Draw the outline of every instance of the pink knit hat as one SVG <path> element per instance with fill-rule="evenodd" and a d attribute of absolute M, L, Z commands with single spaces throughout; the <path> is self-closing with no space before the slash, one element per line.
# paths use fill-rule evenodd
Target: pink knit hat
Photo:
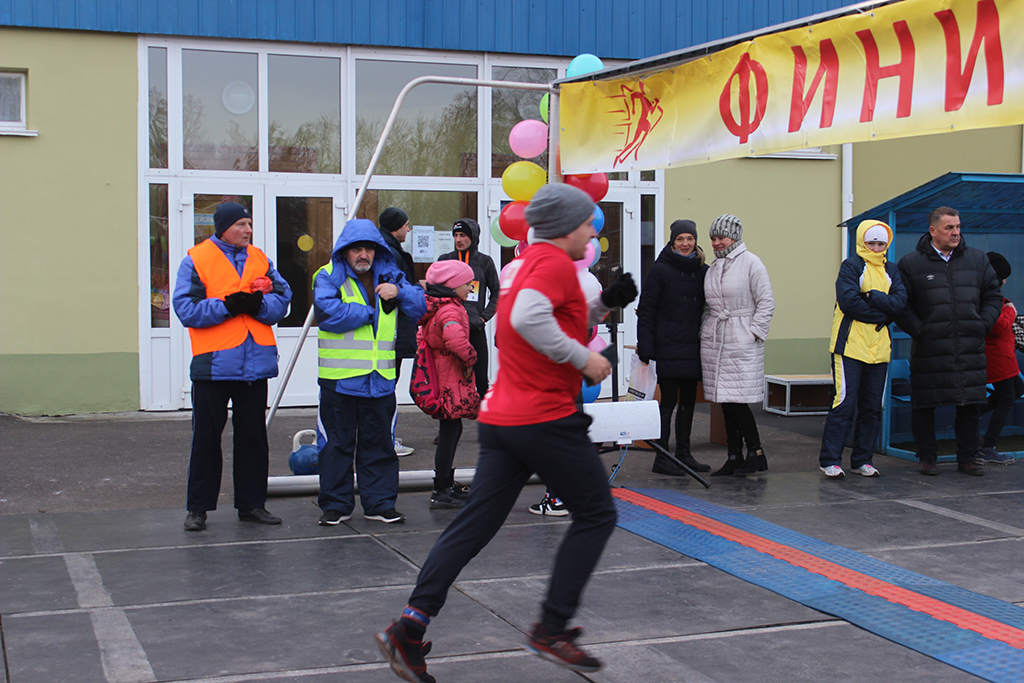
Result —
<path fill-rule="evenodd" d="M 453 289 L 473 281 L 475 276 L 471 267 L 467 264 L 457 260 L 446 260 L 433 263 L 429 268 L 426 274 L 426 280 L 428 284 L 442 285 Z"/>

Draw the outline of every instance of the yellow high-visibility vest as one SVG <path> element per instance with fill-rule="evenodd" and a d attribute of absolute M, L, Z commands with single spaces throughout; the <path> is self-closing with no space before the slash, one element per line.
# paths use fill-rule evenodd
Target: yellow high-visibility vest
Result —
<path fill-rule="evenodd" d="M 375 333 L 372 323 L 344 333 L 334 333 L 318 329 L 319 365 L 318 376 L 323 379 L 338 380 L 367 375 L 375 371 L 388 380 L 396 380 L 396 356 L 397 308 L 388 313 L 382 312 L 379 295 L 377 301 L 377 328 Z M 356 303 L 366 306 L 367 302 L 353 278 L 347 278 L 339 289 L 343 303 Z M 320 269 L 332 272 L 333 264 L 329 263 Z"/>

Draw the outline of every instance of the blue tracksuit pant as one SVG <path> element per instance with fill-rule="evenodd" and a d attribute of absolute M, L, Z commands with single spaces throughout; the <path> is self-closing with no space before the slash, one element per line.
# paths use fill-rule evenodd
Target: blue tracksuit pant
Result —
<path fill-rule="evenodd" d="M 853 430 L 853 450 L 849 460 L 852 469 L 872 463 L 874 448 L 881 422 L 882 397 L 888 367 L 887 363 L 870 364 L 834 353 L 832 365 L 835 393 L 834 401 L 825 423 L 819 459 L 820 466 L 841 465 L 843 450 L 852 426 Z"/>

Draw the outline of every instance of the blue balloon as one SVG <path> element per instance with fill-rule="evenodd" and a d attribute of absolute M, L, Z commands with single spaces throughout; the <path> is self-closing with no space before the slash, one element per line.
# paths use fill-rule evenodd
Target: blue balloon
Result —
<path fill-rule="evenodd" d="M 601 390 L 601 385 L 599 384 L 589 387 L 585 379 L 582 384 L 582 389 L 581 389 L 583 401 L 585 403 L 593 403 L 599 397 Z"/>
<path fill-rule="evenodd" d="M 595 204 L 594 219 L 593 225 L 595 233 L 599 233 L 603 227 L 605 222 L 605 218 L 604 214 L 602 210 L 599 206 Z"/>
<path fill-rule="evenodd" d="M 583 53 L 574 58 L 567 67 L 566 77 L 571 78 L 602 70 L 604 67 L 602 60 L 593 54 Z"/>

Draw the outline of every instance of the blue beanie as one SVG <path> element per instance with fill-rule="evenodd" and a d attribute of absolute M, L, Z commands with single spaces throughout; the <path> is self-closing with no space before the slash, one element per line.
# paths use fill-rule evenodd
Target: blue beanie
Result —
<path fill-rule="evenodd" d="M 219 205 L 216 210 L 214 215 L 215 235 L 219 238 L 229 228 L 240 219 L 247 218 L 252 219 L 251 213 L 241 204 L 234 202 L 226 202 Z"/>

